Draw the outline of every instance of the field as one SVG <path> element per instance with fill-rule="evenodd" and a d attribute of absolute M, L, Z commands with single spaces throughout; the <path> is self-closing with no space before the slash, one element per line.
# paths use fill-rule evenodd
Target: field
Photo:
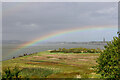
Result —
<path fill-rule="evenodd" d="M 4 61 L 3 62 L 2 66 L 3 70 L 7 68 L 8 67 L 12 68 L 16 66 L 20 68 L 22 70 L 20 74 L 19 75 L 20 77 L 25 78 L 98 78 L 101 76 L 97 74 L 96 75 L 92 67 L 96 65 L 97 65 L 96 60 L 99 56 L 101 54 L 97 53 L 51 53 L 48 51 L 43 51 L 45 52 L 41 52 L 30 55 L 25 56 L 21 57 L 17 57 L 17 58 Z"/>

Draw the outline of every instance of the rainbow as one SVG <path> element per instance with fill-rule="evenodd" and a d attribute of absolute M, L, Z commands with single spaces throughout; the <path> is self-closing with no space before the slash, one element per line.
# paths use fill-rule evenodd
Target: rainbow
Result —
<path fill-rule="evenodd" d="M 57 31 L 53 33 L 46 35 L 43 36 L 32 41 L 25 43 L 21 45 L 20 44 L 20 48 L 25 48 L 31 46 L 38 44 L 38 43 L 51 38 L 62 35 L 71 33 L 76 32 L 80 32 L 94 30 L 100 30 L 111 29 L 115 29 L 115 27 L 111 26 L 107 27 L 109 26 L 102 27 L 96 26 L 98 27 L 90 26 L 89 27 L 85 27 L 75 28 L 67 29 L 59 31 Z M 21 46 L 22 46 L 23 47 L 21 47 Z"/>
<path fill-rule="evenodd" d="M 86 31 L 90 31 L 94 30 L 92 31 L 98 30 L 102 30 L 100 31 L 105 30 L 116 30 L 118 29 L 114 26 L 101 26 L 103 27 L 99 26 L 87 26 L 85 27 L 78 27 L 76 28 L 66 29 L 54 32 L 47 35 L 44 35 L 41 37 L 31 41 L 20 45 L 19 45 L 18 49 L 19 48 L 18 50 L 12 52 L 11 54 L 15 54 L 16 52 L 21 50 L 22 49 L 35 45 L 43 41 L 47 40 L 51 38 L 58 37 L 61 35 L 67 34 L 75 32 L 82 32 Z"/>
<path fill-rule="evenodd" d="M 106 30 L 110 29 L 113 30 L 117 28 L 114 26 L 84 26 L 86 27 L 81 27 L 66 29 L 62 30 L 47 34 L 48 35 L 44 35 L 40 37 L 26 43 L 22 44 L 18 46 L 18 50 L 13 51 L 10 53 L 8 53 L 10 54 L 6 56 L 8 56 L 12 54 L 14 54 L 22 49 L 27 48 L 27 47 L 35 45 L 43 41 L 47 40 L 51 38 L 58 37 L 62 35 L 76 32 L 80 32 L 89 31 L 94 30 L 92 31 L 97 30 Z M 3 16 L 9 15 L 15 12 L 16 11 L 21 9 L 28 5 L 33 4 L 31 3 L 20 3 L 12 5 L 11 6 L 6 8 L 4 11 L 4 15 Z"/>

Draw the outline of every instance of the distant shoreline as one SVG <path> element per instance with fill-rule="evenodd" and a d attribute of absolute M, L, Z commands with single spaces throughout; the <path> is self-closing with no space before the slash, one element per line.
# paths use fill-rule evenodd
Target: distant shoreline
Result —
<path fill-rule="evenodd" d="M 45 52 L 45 51 L 50 52 L 50 53 L 55 50 L 45 50 L 45 51 L 40 51 L 40 52 L 33 52 L 33 53 L 28 53 L 28 54 L 26 53 L 26 54 L 22 54 L 22 55 L 16 56 L 17 57 L 13 56 L 12 58 L 9 59 L 6 59 L 1 61 L 6 61 L 6 60 L 14 59 L 14 58 L 23 57 L 28 55 L 36 54 L 41 52 Z M 84 53 L 82 49 L 82 52 L 76 52 L 76 53 L 73 52 L 67 52 L 69 54 L 69 53 L 73 53 L 73 54 L 86 54 L 90 52 Z M 96 52 L 93 52 L 91 54 L 97 53 Z M 83 49 L 88 49 L 88 48 L 83 48 Z M 60 54 L 58 51 L 56 52 L 55 53 L 59 53 Z M 74 48 L 70 48 L 70 49 L 74 49 Z M 97 49 L 94 49 L 94 50 L 97 50 Z M 59 48 L 60 49 L 60 48 Z M 62 49 L 62 48 L 61 49 Z M 64 48 L 63 48 L 64 49 Z M 101 49 L 102 50 L 102 49 Z M 54 52 L 53 52 L 54 53 Z M 98 52 L 99 53 L 99 52 Z"/>
<path fill-rule="evenodd" d="M 14 57 L 17 57 L 24 54 L 31 54 L 35 52 L 39 52 L 44 51 L 57 49 L 62 48 L 67 48 L 65 49 L 74 48 L 78 48 L 82 47 L 91 49 L 91 48 L 95 49 L 100 48 L 100 49 L 104 49 L 104 45 L 105 47 L 106 43 L 99 44 L 95 43 L 96 44 L 92 43 L 91 44 L 89 43 L 90 44 L 85 43 L 87 44 L 83 43 L 79 43 L 81 44 L 75 43 L 77 44 L 73 43 L 64 43 L 66 44 L 62 43 L 58 43 L 53 44 L 51 43 L 46 44 L 40 44 L 36 46 L 27 47 L 27 48 L 20 50 L 18 50 L 20 51 L 13 54 L 9 52 L 11 52 L 20 49 L 15 47 L 19 46 L 19 44 L 6 44 L 4 45 L 3 43 L 2 51 L 3 49 L 2 55 L 3 53 L 2 57 L 3 55 L 2 59 L 4 59 L 1 61 L 11 59 Z"/>

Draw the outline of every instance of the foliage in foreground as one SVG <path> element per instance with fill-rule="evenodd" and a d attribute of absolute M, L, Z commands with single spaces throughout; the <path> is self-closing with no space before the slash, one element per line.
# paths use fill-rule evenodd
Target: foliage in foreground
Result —
<path fill-rule="evenodd" d="M 10 69 L 9 67 L 3 70 L 4 72 L 2 76 L 2 78 L 3 80 L 6 79 L 4 80 L 8 79 L 9 80 L 14 79 L 18 80 L 16 79 L 26 79 L 29 78 L 27 79 L 32 78 L 44 78 L 48 76 L 49 75 L 50 75 L 54 73 L 58 73 L 60 71 L 55 71 L 51 69 L 37 68 L 24 68 L 20 70 L 18 67 L 16 67 L 12 69 Z"/>
<path fill-rule="evenodd" d="M 10 69 L 8 66 L 8 68 L 3 70 L 4 74 L 3 72 L 2 78 L 5 79 L 10 79 L 14 78 L 18 79 L 20 77 L 18 77 L 20 72 L 22 71 L 17 67 L 13 68 L 15 69 Z"/>
<path fill-rule="evenodd" d="M 49 52 L 53 53 L 56 52 L 69 53 L 98 53 L 102 52 L 102 50 L 98 48 L 97 49 L 93 49 L 81 48 L 72 48 L 68 49 L 64 48 L 60 48 L 57 50 L 53 50 Z"/>
<path fill-rule="evenodd" d="M 113 41 L 112 41 L 108 43 L 107 42 L 107 47 L 106 45 L 104 50 L 100 55 L 100 56 L 97 61 L 98 65 L 96 66 L 97 72 L 97 73 L 102 74 L 100 75 L 104 78 L 113 78 L 120 79 L 120 38 L 116 37 L 113 37 Z"/>
<path fill-rule="evenodd" d="M 41 68 L 24 68 L 20 74 L 20 76 L 21 74 L 24 79 L 25 77 L 28 78 L 45 78 L 50 75 L 54 73 L 58 73 L 60 71 L 55 71 L 51 69 Z"/>

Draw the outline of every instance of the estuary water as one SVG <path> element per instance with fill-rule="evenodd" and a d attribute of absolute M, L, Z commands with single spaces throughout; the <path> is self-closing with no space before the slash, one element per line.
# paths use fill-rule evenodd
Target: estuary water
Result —
<path fill-rule="evenodd" d="M 74 44 L 70 43 L 72 44 L 67 44 L 53 43 L 48 43 L 44 44 L 40 44 L 36 46 L 32 46 L 25 48 L 21 49 L 17 47 L 21 44 L 3 44 L 2 47 L 2 60 L 6 60 L 10 59 L 14 57 L 18 57 L 19 56 L 28 53 L 26 54 L 31 54 L 32 53 L 44 51 L 48 50 L 52 50 L 62 48 L 68 48 L 66 49 L 71 48 L 77 48 L 81 47 L 86 48 L 92 48 L 96 49 L 97 48 L 104 49 L 104 46 L 107 44 L 85 44 L 81 43 L 77 44 Z"/>

